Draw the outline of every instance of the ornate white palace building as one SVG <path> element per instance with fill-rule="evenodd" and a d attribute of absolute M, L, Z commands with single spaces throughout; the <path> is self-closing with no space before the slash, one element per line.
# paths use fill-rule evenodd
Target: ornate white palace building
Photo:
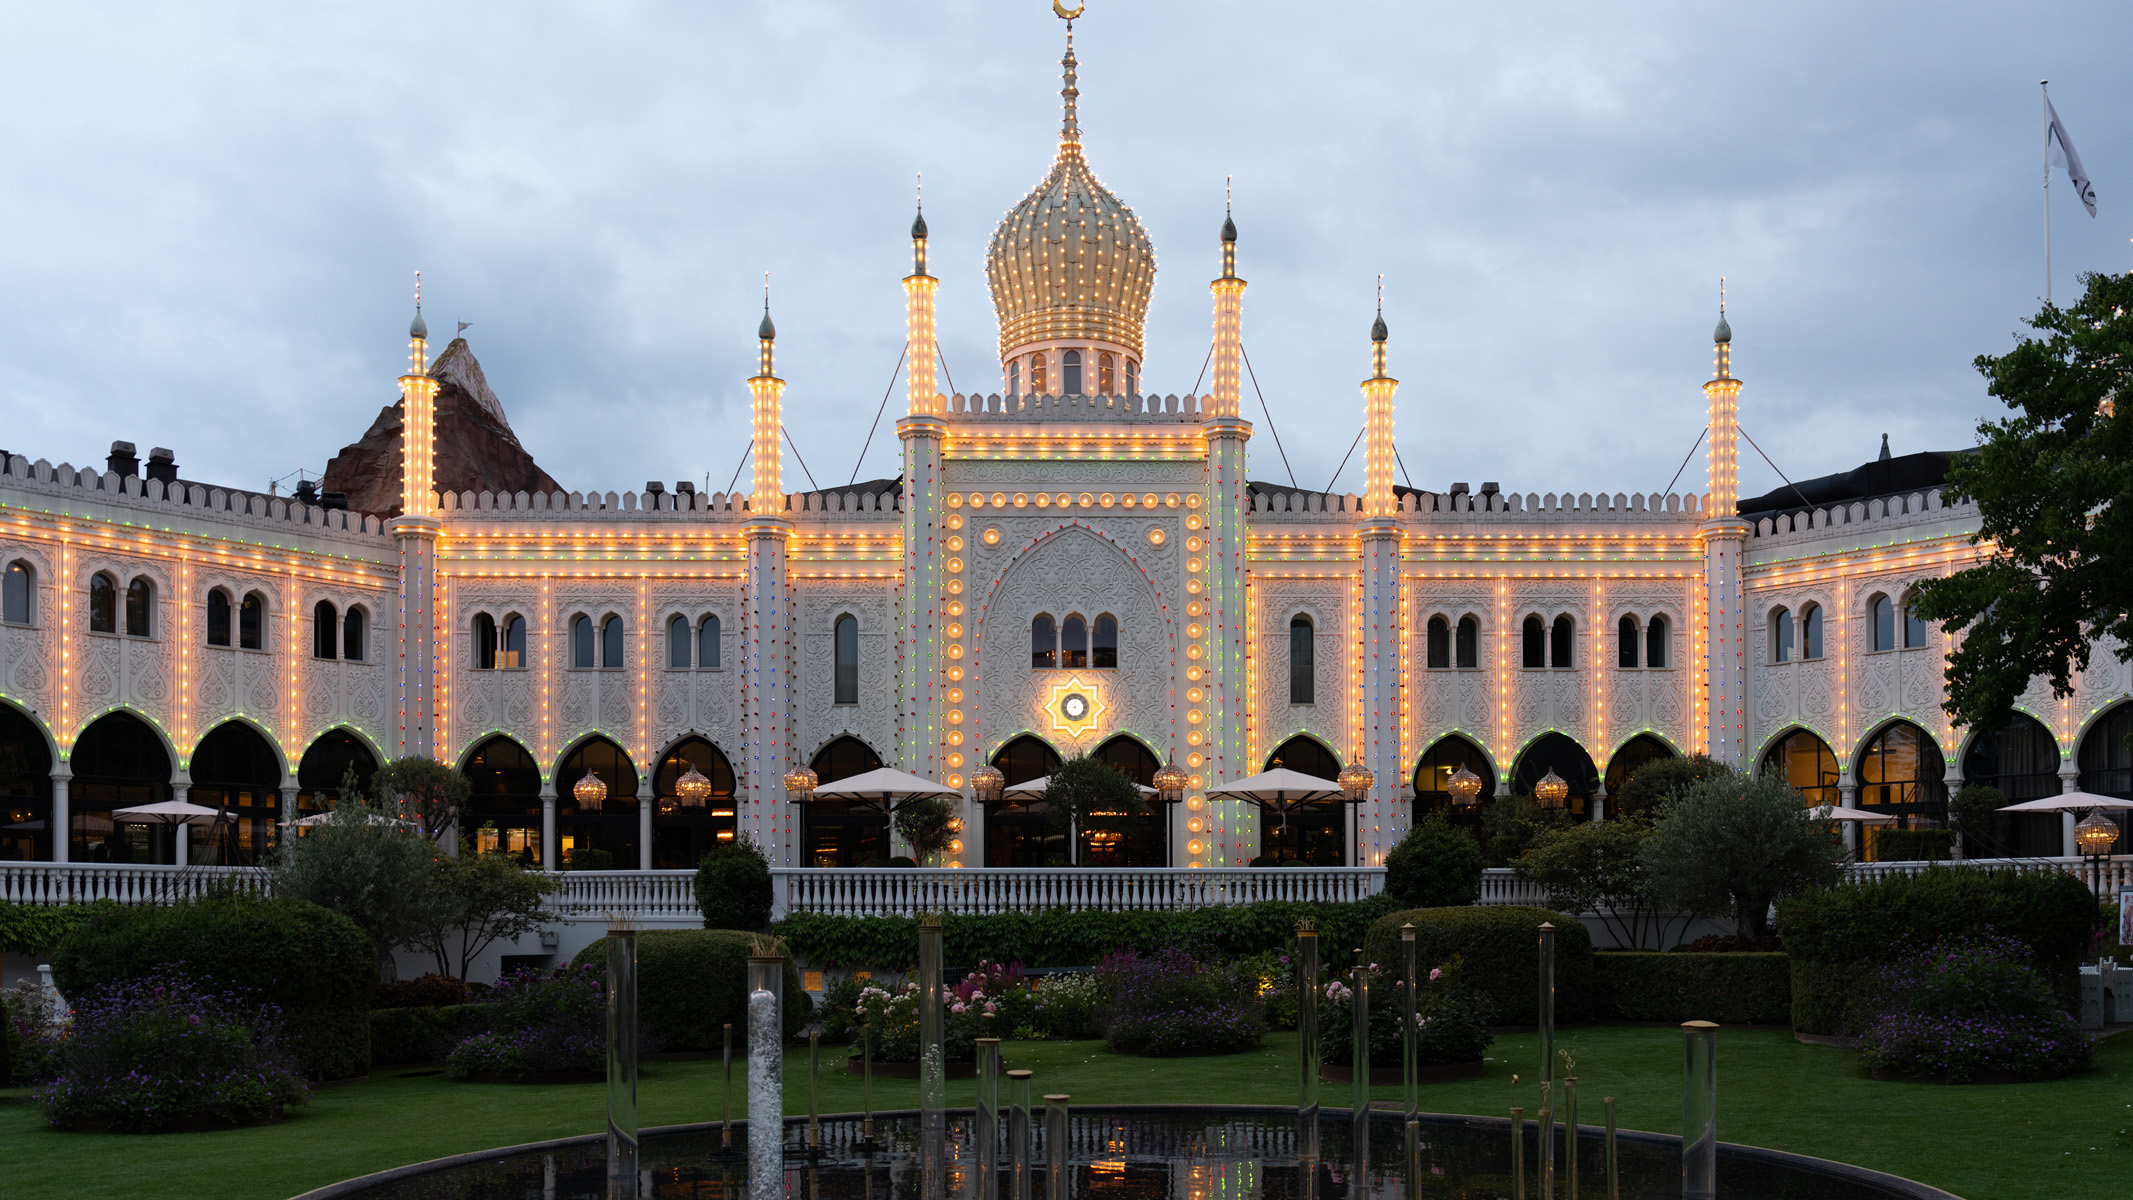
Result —
<path fill-rule="evenodd" d="M 935 295 L 922 216 L 913 226 L 901 478 L 832 491 L 787 492 L 778 447 L 782 388 L 767 311 L 753 390 L 754 470 L 749 492 L 439 492 L 433 462 L 437 387 L 418 306 L 401 390 L 405 431 L 397 512 L 368 513 L 184 480 L 167 450 L 140 464 L 123 443 L 101 470 L 7 454 L 1 462 L 0 859 L 251 863 L 298 817 L 328 806 L 346 767 L 423 754 L 464 768 L 477 792 L 462 836 L 546 866 L 691 867 L 715 838 L 753 837 L 780 866 L 858 866 L 900 853 L 885 814 L 862 805 L 789 802 L 783 776 L 807 764 L 826 782 L 884 764 L 960 789 L 989 760 L 1015 784 L 1085 751 L 1147 780 L 1169 760 L 1192 779 L 1184 803 L 1153 809 L 1130 830 L 1048 839 L 1029 807 L 966 801 L 961 835 L 938 866 L 1241 866 L 1258 859 L 1373 866 L 1464 765 L 1493 793 L 1525 791 L 1550 770 L 1567 782 L 1572 813 L 1598 819 L 1627 772 L 1651 757 L 1696 752 L 1777 771 L 1821 800 L 1935 819 L 1962 779 L 1985 779 L 2018 799 L 2073 789 L 2133 795 L 2128 668 L 2105 648 L 2064 700 L 2038 681 L 2013 727 L 1978 735 L 1942 714 L 1945 635 L 1908 613 L 1910 585 L 1973 560 L 1976 510 L 1942 499 L 1947 454 L 1889 457 L 1743 503 L 1736 494 L 1738 380 L 1722 318 L 1709 382 L 1706 490 L 1677 496 L 1396 487 L 1390 339 L 1379 318 L 1356 405 L 1368 458 L 1362 494 L 1311 493 L 1248 479 L 1239 385 L 1245 294 L 1233 224 L 1210 246 L 1213 335 L 1206 395 L 1141 395 L 1143 320 L 1156 272 L 1152 240 L 1084 160 L 1069 39 L 1063 132 L 1051 172 L 1000 221 L 986 264 L 999 324 L 1000 394 L 943 394 L 936 390 Z M 1205 791 L 1276 765 L 1329 777 L 1352 761 L 1375 776 L 1362 804 L 1328 803 L 1277 822 Z M 189 838 L 112 818 L 113 809 L 170 798 L 225 810 L 235 821 Z M 2016 830 L 2020 854 L 2068 854 L 2063 822 L 2046 816 Z M 675 785 L 693 766 L 712 786 L 689 804 Z M 597 809 L 576 796 L 588 771 L 606 784 Z"/>

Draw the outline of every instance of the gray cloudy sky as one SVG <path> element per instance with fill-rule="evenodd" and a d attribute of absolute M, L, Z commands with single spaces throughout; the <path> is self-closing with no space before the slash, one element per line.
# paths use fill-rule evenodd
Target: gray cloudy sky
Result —
<path fill-rule="evenodd" d="M 187 476 L 247 486 L 322 463 L 395 397 L 413 268 L 423 269 L 432 330 L 460 320 L 525 445 L 566 487 L 616 489 L 688 477 L 724 489 L 748 435 L 747 398 L 761 271 L 772 270 L 787 423 L 820 483 L 848 478 L 900 348 L 912 172 L 924 170 L 946 362 L 964 391 L 1001 387 L 981 257 L 997 219 L 1047 170 L 1056 138 L 1061 27 L 1042 0 L 776 4 L 56 5 L 13 3 L 0 38 L 1 446 L 34 457 L 98 462 L 111 438 L 173 446 Z M 2042 294 L 2040 78 L 2045 78 L 2095 181 L 2101 216 L 2091 220 L 2059 179 L 2052 206 L 2060 299 L 2083 270 L 2125 270 L 2133 259 L 2133 132 L 2125 63 L 2133 12 L 2125 3 L 1267 4 L 1093 0 L 1077 31 L 1085 138 L 1096 171 L 1139 214 L 1160 250 L 1144 383 L 1165 392 L 1189 389 L 1206 352 L 1224 175 L 1235 175 L 1247 346 L 1299 481 L 1323 487 L 1360 425 L 1373 277 L 1385 273 L 1402 453 L 1419 487 L 1496 479 L 1512 490 L 1659 490 L 1701 429 L 1717 275 L 1728 275 L 1745 427 L 1795 479 L 1852 467 L 1888 432 L 1896 452 L 1965 445 L 1992 408 L 1969 360 L 2002 347 Z M 859 475 L 895 474 L 898 391 Z M 1287 478 L 1250 392 L 1255 477 Z M 1744 449 L 1743 492 L 1777 486 L 1776 475 Z M 1360 488 L 1359 455 L 1339 487 Z"/>

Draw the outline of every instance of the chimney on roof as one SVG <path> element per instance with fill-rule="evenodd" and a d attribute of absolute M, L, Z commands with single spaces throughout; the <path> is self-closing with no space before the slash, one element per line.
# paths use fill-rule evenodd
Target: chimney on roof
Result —
<path fill-rule="evenodd" d="M 301 478 L 294 491 L 294 497 L 300 502 L 314 507 L 318 505 L 317 481 Z"/>
<path fill-rule="evenodd" d="M 662 481 L 654 480 L 649 480 L 645 486 L 645 492 L 654 495 L 663 495 L 665 491 L 665 486 Z"/>
<path fill-rule="evenodd" d="M 675 486 L 676 493 L 682 495 L 691 495 L 695 494 L 696 486 L 693 481 L 678 481 Z"/>
<path fill-rule="evenodd" d="M 1451 484 L 1450 495 L 1456 495 L 1468 494 L 1471 490 L 1469 482 L 1462 481 Z"/>
<path fill-rule="evenodd" d="M 124 476 L 138 475 L 139 461 L 137 457 L 135 444 L 127 441 L 116 440 L 111 443 L 110 453 L 107 457 L 107 469 L 111 472 Z"/>
<path fill-rule="evenodd" d="M 174 459 L 174 453 L 171 449 L 163 447 L 154 447 L 150 451 L 146 469 L 146 474 L 148 478 L 168 484 L 177 483 L 177 469 Z"/>
<path fill-rule="evenodd" d="M 1500 486 L 1498 482 L 1493 481 L 1483 482 L 1481 489 L 1482 494 L 1486 496 L 1492 495 L 1496 495 L 1500 493 Z"/>

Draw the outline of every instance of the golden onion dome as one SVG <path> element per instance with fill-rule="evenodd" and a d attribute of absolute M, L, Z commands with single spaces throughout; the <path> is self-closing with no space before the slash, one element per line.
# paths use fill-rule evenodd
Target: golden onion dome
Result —
<path fill-rule="evenodd" d="M 1137 357 L 1142 353 L 1144 322 L 1155 278 L 1155 247 L 1131 210 L 1097 180 L 1083 156 L 1076 110 L 1075 59 L 1070 31 L 1063 64 L 1065 111 L 1059 150 L 1049 175 L 1002 218 L 988 249 L 987 272 L 1000 326 L 1000 350 L 1003 360 L 1024 346 L 1059 339 L 1083 338 L 1122 346 Z"/>

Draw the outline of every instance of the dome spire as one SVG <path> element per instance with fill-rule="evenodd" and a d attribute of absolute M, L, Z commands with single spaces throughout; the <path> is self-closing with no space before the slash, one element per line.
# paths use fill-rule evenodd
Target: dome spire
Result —
<path fill-rule="evenodd" d="M 1064 100 L 1061 139 L 1061 154 L 1065 155 L 1071 147 L 1079 149 L 1080 137 L 1077 106 L 1078 93 L 1076 68 L 1077 62 L 1074 52 L 1072 22 L 1085 8 L 1085 4 L 1069 12 L 1055 0 L 1054 11 L 1067 22 L 1067 36 L 1065 53 L 1061 61 L 1063 72 L 1063 86 L 1060 93 Z"/>
<path fill-rule="evenodd" d="M 1730 378 L 1730 344 L 1732 333 L 1725 314 L 1725 276 L 1719 279 L 1719 319 L 1714 331 L 1713 338 L 1716 351 L 1716 378 L 1721 379 Z"/>

